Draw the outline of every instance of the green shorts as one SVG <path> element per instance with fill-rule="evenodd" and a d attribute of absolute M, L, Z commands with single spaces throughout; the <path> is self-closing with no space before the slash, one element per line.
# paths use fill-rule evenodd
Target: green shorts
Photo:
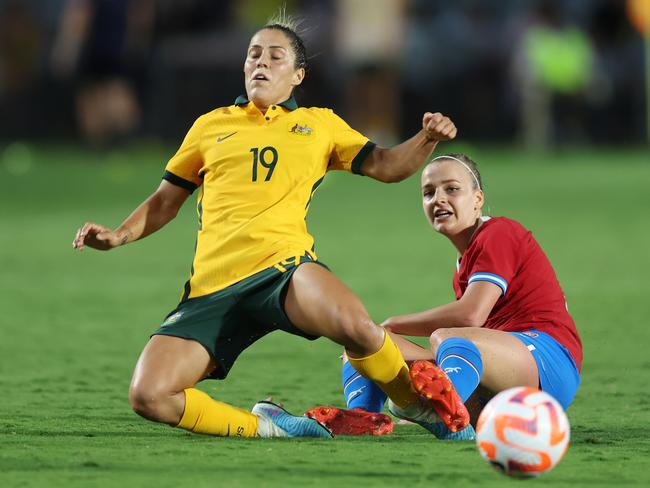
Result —
<path fill-rule="evenodd" d="M 225 378 L 238 356 L 249 346 L 270 332 L 280 330 L 312 340 L 319 338 L 305 333 L 295 327 L 289 320 L 284 310 L 283 304 L 290 278 L 300 264 L 307 262 L 314 262 L 328 268 L 323 264 L 314 260 L 308 255 L 303 255 L 296 264 L 296 258 L 289 259 L 255 274 L 226 288 L 211 294 L 182 301 L 175 310 L 168 314 L 162 324 L 152 335 L 165 335 L 194 340 L 203 345 L 215 360 L 217 367 L 209 377 L 213 379 L 221 379 Z"/>

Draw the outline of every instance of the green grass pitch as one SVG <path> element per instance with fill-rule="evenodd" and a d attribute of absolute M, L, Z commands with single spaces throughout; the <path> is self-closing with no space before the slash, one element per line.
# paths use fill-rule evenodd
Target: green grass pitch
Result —
<path fill-rule="evenodd" d="M 73 252 L 70 244 L 77 226 L 90 219 L 114 227 L 157 186 L 168 151 L 155 148 L 95 155 L 71 149 L 12 147 L 0 155 L 0 487 L 207 486 L 502 486 L 517 483 L 496 473 L 481 459 L 472 443 L 442 443 L 415 426 L 397 426 L 394 435 L 381 438 L 337 438 L 331 441 L 221 439 L 195 435 L 144 421 L 129 410 L 127 390 L 133 365 L 149 334 L 176 303 L 189 269 L 194 245 L 195 213 L 191 202 L 168 227 L 148 239 L 111 252 Z M 564 460 L 553 472 L 533 483 L 537 486 L 649 486 L 650 478 L 649 326 L 650 226 L 650 154 L 646 151 L 571 150 L 547 156 L 532 156 L 520 151 L 450 146 L 444 149 L 468 150 L 482 168 L 491 213 L 516 218 L 532 230 L 553 262 L 584 341 L 585 355 L 581 390 L 569 411 L 573 439 Z M 345 174 L 330 174 L 315 196 L 308 221 L 321 259 L 362 298 L 374 318 L 423 309 L 453 299 L 450 282 L 455 258 L 454 248 L 429 228 L 420 210 L 417 176 L 395 186 Z M 341 404 L 338 347 L 324 339 L 312 343 L 277 332 L 245 351 L 225 382 L 204 382 L 201 387 L 217 398 L 245 408 L 271 394 L 296 413 L 318 404 Z"/>

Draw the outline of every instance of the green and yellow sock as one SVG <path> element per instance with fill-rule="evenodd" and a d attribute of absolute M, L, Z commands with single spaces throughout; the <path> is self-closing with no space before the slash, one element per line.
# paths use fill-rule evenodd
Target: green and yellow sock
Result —
<path fill-rule="evenodd" d="M 385 333 L 383 345 L 378 351 L 364 358 L 355 358 L 349 357 L 349 361 L 353 368 L 364 377 L 376 383 L 398 407 L 404 408 L 417 401 L 418 395 L 412 387 L 408 367 L 399 349 L 392 340 L 387 332 Z"/>
<path fill-rule="evenodd" d="M 196 433 L 228 437 L 253 437 L 257 436 L 258 420 L 257 416 L 249 412 L 215 400 L 202 391 L 194 388 L 184 389 L 185 397 L 185 407 L 183 415 L 177 427 Z"/>

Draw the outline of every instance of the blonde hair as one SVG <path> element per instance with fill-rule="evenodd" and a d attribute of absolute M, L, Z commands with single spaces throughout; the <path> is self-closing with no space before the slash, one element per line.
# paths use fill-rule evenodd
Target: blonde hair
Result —
<path fill-rule="evenodd" d="M 449 154 L 443 155 L 433 158 L 430 162 L 430 164 L 444 160 L 452 160 L 462 165 L 470 173 L 473 178 L 473 187 L 478 190 L 483 190 L 483 184 L 481 176 L 476 163 L 466 155 L 461 153 L 451 153 Z"/>

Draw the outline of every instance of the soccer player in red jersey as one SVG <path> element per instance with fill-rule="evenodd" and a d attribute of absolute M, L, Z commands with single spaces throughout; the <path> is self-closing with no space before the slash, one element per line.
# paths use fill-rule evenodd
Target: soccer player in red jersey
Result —
<path fill-rule="evenodd" d="M 436 157 L 422 172 L 422 197 L 424 213 L 435 230 L 449 239 L 459 253 L 452 284 L 457 300 L 425 311 L 389 318 L 382 324 L 393 336 L 407 361 L 413 361 L 411 375 L 415 388 L 426 397 L 440 395 L 451 381 L 462 401 L 467 402 L 479 385 L 488 396 L 515 386 L 528 386 L 542 389 L 555 397 L 565 409 L 571 404 L 579 385 L 583 353 L 579 335 L 568 311 L 563 293 L 551 264 L 531 233 L 516 221 L 503 217 L 483 217 L 484 196 L 480 174 L 474 162 L 462 153 Z M 353 385 L 346 399 L 350 408 L 376 410 L 384 398 L 372 384 L 355 376 L 350 364 L 344 363 L 344 386 Z M 464 439 L 473 437 L 470 429 L 453 434 L 431 419 L 413 418 L 408 412 L 389 403 L 389 409 L 398 417 L 416 421 L 441 438 Z M 429 336 L 431 351 L 425 350 L 398 335 Z M 475 416 L 482 406 L 478 405 L 472 409 Z"/>

